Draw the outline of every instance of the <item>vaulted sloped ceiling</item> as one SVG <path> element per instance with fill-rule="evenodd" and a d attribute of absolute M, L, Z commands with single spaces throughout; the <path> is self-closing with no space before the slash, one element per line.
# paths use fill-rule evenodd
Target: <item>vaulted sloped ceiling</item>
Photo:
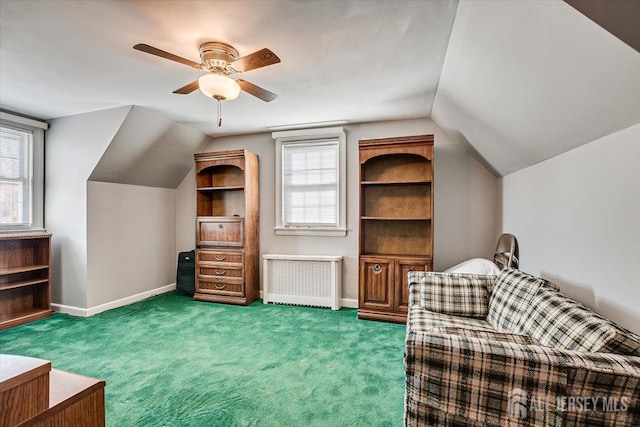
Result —
<path fill-rule="evenodd" d="M 431 117 L 440 125 L 469 146 L 499 175 L 508 174 L 640 122 L 640 53 L 625 44 L 564 2 L 544 1 L 460 1 Z"/>
<path fill-rule="evenodd" d="M 567 3 L 637 51 L 640 52 L 640 2 L 636 0 L 619 0 L 615 1 L 607 0 L 563 0 Z"/>
<path fill-rule="evenodd" d="M 193 155 L 211 139 L 198 131 L 156 114 L 144 108 L 133 106 L 91 174 L 88 180 L 166 188 L 177 188 L 193 164 Z"/>

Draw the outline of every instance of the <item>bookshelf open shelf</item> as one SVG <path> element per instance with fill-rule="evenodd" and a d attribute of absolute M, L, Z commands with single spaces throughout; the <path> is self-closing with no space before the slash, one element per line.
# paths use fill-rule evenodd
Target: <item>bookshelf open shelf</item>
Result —
<path fill-rule="evenodd" d="M 427 185 L 431 183 L 431 181 L 419 180 L 387 180 L 383 181 L 365 181 L 361 182 L 361 186 L 377 186 L 398 185 Z"/>
<path fill-rule="evenodd" d="M 386 217 L 378 216 L 380 217 L 368 216 L 364 216 L 360 218 L 363 220 L 380 221 L 429 221 L 430 219 L 431 218 L 425 217 Z"/>
<path fill-rule="evenodd" d="M 217 187 L 201 187 L 197 189 L 199 192 L 218 191 L 244 190 L 244 186 L 219 186 Z"/>
<path fill-rule="evenodd" d="M 1 284 L 0 285 L 0 290 L 6 290 L 24 287 L 28 287 L 33 285 L 42 284 L 46 284 L 48 281 L 48 279 L 37 279 L 35 280 L 28 280 L 22 281 L 12 282 Z"/>

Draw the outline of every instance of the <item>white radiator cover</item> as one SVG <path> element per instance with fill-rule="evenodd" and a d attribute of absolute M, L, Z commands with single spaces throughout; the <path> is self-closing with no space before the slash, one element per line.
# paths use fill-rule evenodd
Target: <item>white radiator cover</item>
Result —
<path fill-rule="evenodd" d="M 341 306 L 342 276 L 342 256 L 317 256 L 295 255 L 265 254 L 263 258 L 263 303 L 279 303 L 323 307 L 329 307 L 333 310 L 338 310 Z"/>

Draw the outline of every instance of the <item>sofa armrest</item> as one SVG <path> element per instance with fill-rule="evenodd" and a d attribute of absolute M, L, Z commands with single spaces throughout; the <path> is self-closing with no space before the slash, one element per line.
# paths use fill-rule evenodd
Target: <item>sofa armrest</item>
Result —
<path fill-rule="evenodd" d="M 409 306 L 418 305 L 422 308 L 434 312 L 459 316 L 485 318 L 488 312 L 489 296 L 495 280 L 495 276 L 471 274 L 426 272 L 422 271 L 412 271 L 408 273 L 409 293 Z"/>
<path fill-rule="evenodd" d="M 405 425 L 438 424 L 455 421 L 461 425 L 508 425 L 521 426 L 544 425 L 584 425 L 597 419 L 596 425 L 636 426 L 640 420 L 640 357 L 566 351 L 546 347 L 419 331 L 408 331 L 406 339 L 405 358 L 406 384 L 405 407 Z"/>

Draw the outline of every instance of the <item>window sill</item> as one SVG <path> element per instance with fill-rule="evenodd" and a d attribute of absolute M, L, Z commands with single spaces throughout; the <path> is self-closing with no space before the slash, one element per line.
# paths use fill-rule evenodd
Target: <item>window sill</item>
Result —
<path fill-rule="evenodd" d="M 310 228 L 294 227 L 275 227 L 274 230 L 276 235 L 300 235 L 315 236 L 338 237 L 342 237 L 346 236 L 347 232 L 347 228 L 316 228 L 308 227 Z"/>
<path fill-rule="evenodd" d="M 41 227 L 32 227 L 34 228 L 26 227 L 2 228 L 0 227 L 0 234 L 5 234 L 26 233 L 33 233 L 46 232 L 46 229 Z"/>

